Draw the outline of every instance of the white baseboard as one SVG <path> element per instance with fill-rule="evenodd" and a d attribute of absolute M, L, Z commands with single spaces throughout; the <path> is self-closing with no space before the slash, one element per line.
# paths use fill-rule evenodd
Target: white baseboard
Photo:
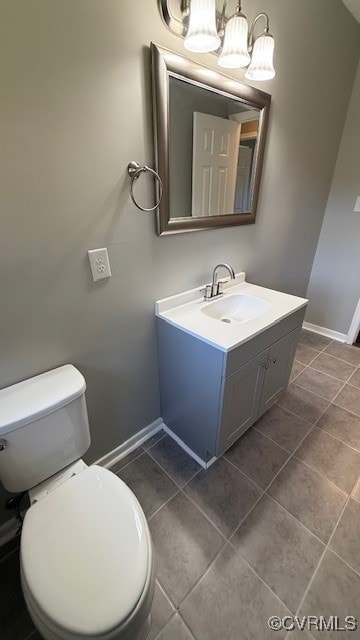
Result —
<path fill-rule="evenodd" d="M 161 430 L 163 423 L 162 418 L 156 420 L 123 443 L 118 447 L 101 458 L 94 463 L 106 467 L 110 467 L 141 445 L 160 430 Z M 18 529 L 18 521 L 14 518 L 12 518 L 0 526 L 0 546 L 4 545 L 14 537 Z"/>
<path fill-rule="evenodd" d="M 165 432 L 191 457 L 204 469 L 208 469 L 217 459 L 216 457 L 211 458 L 207 463 L 203 460 L 184 443 L 174 432 L 169 429 L 165 423 L 162 423 L 162 427 Z"/>
<path fill-rule="evenodd" d="M 116 464 L 116 463 L 141 445 L 163 428 L 163 423 L 162 418 L 159 418 L 147 426 L 116 448 L 95 462 L 93 463 L 108 468 Z"/>
<path fill-rule="evenodd" d="M 339 332 L 334 331 L 330 329 L 306 322 L 303 322 L 303 328 L 314 333 L 318 334 L 343 343 L 347 342 L 347 335 Z"/>

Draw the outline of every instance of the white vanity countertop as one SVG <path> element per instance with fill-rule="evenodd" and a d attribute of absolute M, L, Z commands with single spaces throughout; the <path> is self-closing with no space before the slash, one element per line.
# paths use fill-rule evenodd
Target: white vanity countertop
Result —
<path fill-rule="evenodd" d="M 203 288 L 199 287 L 171 297 L 165 298 L 156 302 L 156 315 L 171 324 L 221 350 L 227 352 L 246 342 L 294 312 L 307 305 L 308 300 L 298 297 L 248 283 L 245 280 L 245 272 L 238 273 L 235 280 L 228 280 L 224 286 L 224 295 L 211 301 L 205 301 Z M 231 295 L 240 295 L 243 294 L 256 297 L 266 301 L 270 304 L 270 308 L 262 316 L 240 323 L 235 322 L 227 324 L 204 314 L 201 309 Z"/>

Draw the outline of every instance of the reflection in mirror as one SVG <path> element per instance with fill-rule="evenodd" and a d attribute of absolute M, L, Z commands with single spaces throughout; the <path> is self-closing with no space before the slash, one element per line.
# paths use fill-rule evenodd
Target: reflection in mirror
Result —
<path fill-rule="evenodd" d="M 159 234 L 203 229 L 230 225 L 252 223 L 255 218 L 270 99 L 269 95 L 192 62 L 152 43 L 154 115 L 157 169 L 164 182 L 164 198 L 159 208 L 157 224 Z"/>
<path fill-rule="evenodd" d="M 253 179 L 254 157 L 258 134 L 260 110 L 240 103 L 232 98 L 223 95 L 169 76 L 170 185 L 170 218 L 219 215 L 251 212 L 251 186 Z"/>

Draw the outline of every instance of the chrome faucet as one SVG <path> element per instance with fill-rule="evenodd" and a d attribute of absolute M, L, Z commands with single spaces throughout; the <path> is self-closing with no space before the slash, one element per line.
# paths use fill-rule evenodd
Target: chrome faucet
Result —
<path fill-rule="evenodd" d="M 227 269 L 230 275 L 231 279 L 235 279 L 235 273 L 233 269 L 229 264 L 225 263 L 220 263 L 214 268 L 212 284 L 206 285 L 204 299 L 207 300 L 223 295 L 223 281 L 217 281 L 217 273 L 220 268 L 224 268 Z"/>

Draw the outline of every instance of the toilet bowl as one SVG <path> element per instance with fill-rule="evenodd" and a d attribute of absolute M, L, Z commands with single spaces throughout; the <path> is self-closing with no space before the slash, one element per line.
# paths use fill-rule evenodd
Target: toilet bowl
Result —
<path fill-rule="evenodd" d="M 150 627 L 150 614 L 155 582 L 152 544 L 149 528 L 143 511 L 135 496 L 123 481 L 110 471 L 97 465 L 88 466 L 74 454 L 88 445 L 87 433 L 88 428 L 86 406 L 84 402 L 84 382 L 80 373 L 71 364 L 14 386 L 0 392 L 0 435 L 4 448 L 0 453 L 0 478 L 6 488 L 23 486 L 36 476 L 40 481 L 31 487 L 25 486 L 29 491 L 30 507 L 26 513 L 22 529 L 20 551 L 20 573 L 22 589 L 28 610 L 35 625 L 45 640 L 146 640 Z M 25 459 L 24 439 L 29 443 L 30 430 L 39 445 L 28 450 L 28 469 L 23 469 L 20 479 L 11 469 L 11 459 Z M 49 470 L 49 458 L 42 464 L 45 451 L 51 458 L 50 463 L 55 472 L 44 478 L 44 467 Z M 48 395 L 47 403 L 42 396 L 41 408 L 37 401 L 46 388 Z M 63 422 L 55 414 L 66 409 L 67 414 Z M 63 433 L 62 450 L 59 449 L 59 428 Z M 44 441 L 39 440 L 39 432 L 43 435 Z M 37 456 L 37 471 L 33 466 Z M 74 380 L 78 389 L 74 393 Z"/>

